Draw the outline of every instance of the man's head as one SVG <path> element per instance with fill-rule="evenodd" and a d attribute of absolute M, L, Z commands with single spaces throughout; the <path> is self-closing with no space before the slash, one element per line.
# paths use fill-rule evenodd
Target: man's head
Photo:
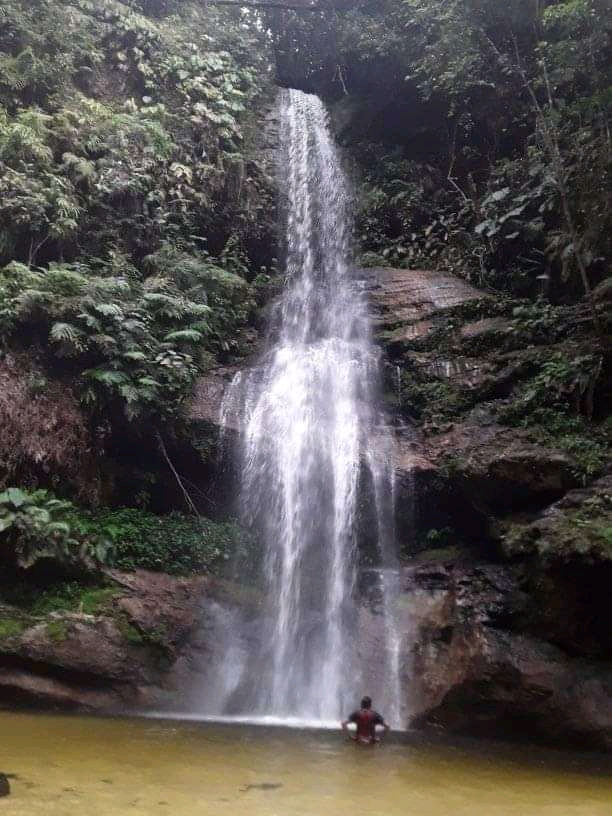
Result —
<path fill-rule="evenodd" d="M 361 708 L 364 709 L 370 709 L 372 705 L 372 701 L 370 697 L 368 696 L 364 696 L 361 701 Z"/>

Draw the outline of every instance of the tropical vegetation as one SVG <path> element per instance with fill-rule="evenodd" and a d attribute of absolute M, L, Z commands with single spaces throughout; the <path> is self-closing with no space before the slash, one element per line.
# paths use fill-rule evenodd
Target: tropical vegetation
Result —
<path fill-rule="evenodd" d="M 356 247 L 362 266 L 419 267 L 453 272 L 493 295 L 472 318 L 504 317 L 508 324 L 492 364 L 504 372 L 510 354 L 517 373 L 510 388 L 491 407 L 495 420 L 525 430 L 543 445 L 558 445 L 575 456 L 578 478 L 585 484 L 604 470 L 610 449 L 612 224 L 611 208 L 612 8 L 607 0 L 336 0 L 329 2 L 260 3 L 242 8 L 190 0 L 4 0 L 0 12 L 0 391 L 0 566 L 22 573 L 54 564 L 68 576 L 113 566 L 182 572 L 216 569 L 236 547 L 236 529 L 197 516 L 174 456 L 202 465 L 215 446 L 186 419 L 197 378 L 214 366 L 237 364 L 251 352 L 279 252 L 276 228 L 277 191 L 266 160 L 265 125 L 276 82 L 321 94 L 356 180 Z M 409 355 L 424 351 L 417 340 L 397 356 L 405 417 L 427 430 L 464 416 L 489 395 L 424 374 Z M 465 316 L 449 311 L 438 319 L 425 351 L 493 354 L 469 339 L 456 340 Z"/>

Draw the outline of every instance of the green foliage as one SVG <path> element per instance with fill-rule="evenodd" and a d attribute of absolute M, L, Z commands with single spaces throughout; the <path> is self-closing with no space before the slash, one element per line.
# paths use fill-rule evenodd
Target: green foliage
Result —
<path fill-rule="evenodd" d="M 265 40 L 255 27 L 238 27 L 230 15 L 193 4 L 182 4 L 179 17 L 165 12 L 154 20 L 134 11 L 128 4 L 107 0 L 101 3 L 40 0 L 36 15 L 22 0 L 10 0 L 3 9 L 4 27 L 0 32 L 0 63 L 5 65 L 4 93 L 0 83 L 0 163 L 2 188 L 0 257 L 33 260 L 46 243 L 53 256 L 87 246 L 96 255 L 106 256 L 112 249 L 138 254 L 171 236 L 205 236 L 212 229 L 221 248 L 231 235 L 241 241 L 267 218 L 266 181 L 253 161 L 246 173 L 244 149 L 251 135 L 246 108 L 262 93 L 265 74 Z"/>
<path fill-rule="evenodd" d="M 399 149 L 386 153 L 384 145 L 365 144 L 359 146 L 357 154 L 360 162 L 364 169 L 357 213 L 357 229 L 363 254 L 361 260 L 368 266 L 406 266 L 431 265 L 436 253 L 432 227 L 437 203 L 434 191 L 442 182 L 436 170 L 405 158 Z"/>
<path fill-rule="evenodd" d="M 340 134 L 349 143 L 361 169 L 362 181 L 359 192 L 358 230 L 367 265 L 386 264 L 451 269 L 477 283 L 529 297 L 543 293 L 558 299 L 575 299 L 605 274 L 605 260 L 612 252 L 612 224 L 609 205 L 611 143 L 609 122 L 612 103 L 611 49 L 612 9 L 606 0 L 568 0 L 551 3 L 486 0 L 362 0 L 343 13 L 287 22 L 277 34 L 281 75 L 301 73 L 307 81 L 337 99 Z"/>
<path fill-rule="evenodd" d="M 160 517 L 134 508 L 123 508 L 116 510 L 109 510 L 86 516 L 81 514 L 74 523 L 81 534 L 89 534 L 95 530 L 114 543 L 113 565 L 120 569 L 131 570 L 138 568 L 167 572 L 171 574 L 187 574 L 212 570 L 224 563 L 237 548 L 239 533 L 238 527 L 230 523 L 217 523 L 207 519 L 173 513 Z"/>
<path fill-rule="evenodd" d="M 598 353 L 584 353 L 570 356 L 567 352 L 558 351 L 546 356 L 541 362 L 538 373 L 522 386 L 512 405 L 504 413 L 505 420 L 509 421 L 548 407 L 565 412 L 573 411 L 577 416 L 582 412 L 590 418 L 593 411 L 593 392 L 602 371 L 602 355 Z"/>
<path fill-rule="evenodd" d="M 111 263 L 51 264 L 48 270 L 34 270 L 14 262 L 0 272 L 0 325 L 10 337 L 29 333 L 47 340 L 50 354 L 77 378 L 84 403 L 93 409 L 105 410 L 117 403 L 130 421 L 143 414 L 171 414 L 180 409 L 182 400 L 189 394 L 195 375 L 209 362 L 203 352 L 228 351 L 232 348 L 232 334 L 247 321 L 252 305 L 248 284 L 241 278 L 219 267 L 204 255 L 197 257 L 165 247 L 145 260 L 149 273 L 145 278 L 123 258 L 115 257 Z"/>
<path fill-rule="evenodd" d="M 0 640 L 3 639 L 19 636 L 27 627 L 27 623 L 21 619 L 1 616 L 0 619 Z"/>
<path fill-rule="evenodd" d="M 258 104 L 267 91 L 266 37 L 257 26 L 241 25 L 241 13 L 205 8 L 196 3 L 122 3 L 115 0 L 38 0 L 35 6 L 23 0 L 7 0 L 0 13 L 0 265 L 0 343 L 14 345 L 28 336 L 46 351 L 51 371 L 77 380 L 85 406 L 112 423 L 146 417 L 174 419 L 197 374 L 217 356 L 241 353 L 240 332 L 251 316 L 253 301 L 248 282 L 270 248 L 262 249 L 271 224 L 271 185 L 253 154 Z M 216 260 L 204 248 L 215 249 Z"/>
<path fill-rule="evenodd" d="M 88 514 L 68 501 L 57 499 L 44 490 L 30 492 L 17 488 L 10 488 L 0 494 L 0 557 L 3 563 L 27 569 L 44 559 L 65 567 L 87 571 L 105 563 L 126 570 L 141 568 L 177 574 L 213 571 L 237 550 L 240 536 L 238 528 L 233 523 L 217 523 L 207 519 L 173 513 L 160 517 L 131 507 Z M 29 604 L 36 614 L 46 614 L 57 610 L 74 609 L 93 614 L 108 605 L 116 592 L 112 587 L 86 586 L 72 582 L 67 582 L 29 599 Z"/>
<path fill-rule="evenodd" d="M 573 334 L 577 334 L 578 323 L 576 311 L 571 307 L 556 306 L 539 300 L 534 303 L 524 303 L 512 309 L 513 325 L 513 333 L 524 342 L 537 344 L 544 343 L 553 343 L 567 338 Z"/>
<path fill-rule="evenodd" d="M 68 519 L 74 508 L 71 502 L 58 499 L 44 490 L 28 491 L 15 487 L 11 487 L 0 493 L 0 558 L 6 564 L 28 569 L 42 559 L 47 559 L 69 566 L 78 566 L 83 569 L 89 569 L 109 559 L 111 552 L 110 542 L 92 531 L 91 535 L 81 536 L 73 529 Z"/>
<path fill-rule="evenodd" d="M 145 644 L 145 639 L 142 633 L 131 623 L 121 616 L 117 621 L 118 627 L 122 635 L 128 643 L 134 646 L 139 646 Z"/>

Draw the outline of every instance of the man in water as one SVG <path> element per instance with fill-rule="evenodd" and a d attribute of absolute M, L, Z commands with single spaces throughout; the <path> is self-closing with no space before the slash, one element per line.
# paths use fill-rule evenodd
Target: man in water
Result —
<path fill-rule="evenodd" d="M 376 735 L 376 725 L 384 727 L 385 733 L 389 731 L 389 726 L 378 712 L 372 710 L 372 699 L 368 696 L 364 696 L 361 701 L 361 705 L 360 709 L 351 713 L 347 719 L 341 723 L 343 731 L 348 732 L 348 723 L 355 723 L 356 727 L 356 736 L 350 735 L 353 740 L 360 744 L 374 744 L 380 740 Z"/>

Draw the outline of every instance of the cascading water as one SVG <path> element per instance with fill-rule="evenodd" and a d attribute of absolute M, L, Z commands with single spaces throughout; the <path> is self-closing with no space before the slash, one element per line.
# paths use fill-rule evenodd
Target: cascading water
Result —
<path fill-rule="evenodd" d="M 239 625 L 227 610 L 216 607 L 218 652 L 211 662 L 222 667 L 214 670 L 207 687 L 206 713 L 295 718 L 324 721 L 339 719 L 365 690 L 369 662 L 383 660 L 385 699 L 374 701 L 386 706 L 387 717 L 399 724 L 398 644 L 394 628 L 389 569 L 381 570 L 382 616 L 380 653 L 357 660 L 358 618 L 355 596 L 357 572 L 356 533 L 362 482 L 370 484 L 380 562 L 384 568 L 394 565 L 391 439 L 377 410 L 378 354 L 371 340 L 367 305 L 349 267 L 351 227 L 349 193 L 320 99 L 291 89 L 281 92 L 280 183 L 287 196 L 286 237 L 286 289 L 280 301 L 269 350 L 257 368 L 237 376 L 225 399 L 221 416 L 241 428 L 240 472 L 240 511 L 243 523 L 261 543 L 263 552 L 260 580 L 264 605 Z"/>

